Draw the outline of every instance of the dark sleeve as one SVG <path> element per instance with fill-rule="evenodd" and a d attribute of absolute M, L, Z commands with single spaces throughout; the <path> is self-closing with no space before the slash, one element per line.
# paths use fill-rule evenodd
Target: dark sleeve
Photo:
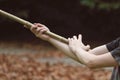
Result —
<path fill-rule="evenodd" d="M 107 44 L 106 43 L 107 48 L 110 52 L 113 57 L 120 66 L 120 38 L 117 38 L 117 39 Z"/>
<path fill-rule="evenodd" d="M 120 42 L 120 37 L 115 40 L 111 42 L 106 44 L 107 49 L 110 51 L 111 51 L 120 46 L 119 44 Z"/>
<path fill-rule="evenodd" d="M 119 47 L 115 49 L 110 52 L 113 57 L 117 62 L 120 66 L 120 47 Z"/>

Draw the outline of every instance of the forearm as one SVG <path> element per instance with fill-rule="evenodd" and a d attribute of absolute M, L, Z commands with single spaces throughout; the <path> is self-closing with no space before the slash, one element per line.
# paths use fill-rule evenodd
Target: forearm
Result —
<path fill-rule="evenodd" d="M 109 52 L 107 48 L 106 49 L 106 45 L 101 45 L 103 46 L 99 46 L 92 49 L 88 51 L 88 52 L 81 49 L 76 52 L 79 54 L 75 54 L 78 56 L 79 60 L 82 59 L 83 59 L 83 63 L 86 64 L 90 65 L 88 64 L 91 63 L 91 60 L 93 63 L 94 60 L 92 59 L 94 59 L 98 56 L 96 55 L 101 55 Z M 82 61 L 81 60 L 81 62 L 82 62 Z M 88 63 L 88 62 L 89 62 L 90 63 Z"/>
<path fill-rule="evenodd" d="M 57 40 L 52 38 L 51 38 L 47 41 L 49 42 L 57 48 L 63 52 L 64 52 L 64 54 L 77 61 L 80 62 L 76 56 L 76 55 L 72 53 L 73 52 L 69 49 L 68 45 Z"/>
<path fill-rule="evenodd" d="M 80 49 L 78 50 L 77 48 L 77 51 L 75 53 L 81 62 L 85 65 L 90 68 L 98 68 L 105 67 L 118 66 L 118 64 L 111 54 L 110 52 L 100 55 L 98 55 L 90 54 L 90 53 L 83 50 L 84 49 Z"/>
<path fill-rule="evenodd" d="M 76 49 L 75 53 L 74 51 L 75 54 L 78 58 L 80 62 L 87 66 L 89 66 L 91 62 L 95 61 L 94 60 L 97 56 L 93 54 L 91 54 L 88 52 L 80 48 L 78 49 Z"/>
<path fill-rule="evenodd" d="M 100 54 L 108 53 L 109 52 L 106 46 L 107 45 L 101 45 L 103 46 L 99 46 L 90 50 L 89 49 L 89 53 L 97 55 L 102 55 Z"/>

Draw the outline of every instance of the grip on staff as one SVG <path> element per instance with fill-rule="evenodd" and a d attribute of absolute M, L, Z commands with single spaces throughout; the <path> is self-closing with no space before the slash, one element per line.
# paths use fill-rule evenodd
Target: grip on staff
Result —
<path fill-rule="evenodd" d="M 29 30 L 30 28 L 33 24 L 25 20 L 11 14 L 0 9 L 0 15 L 1 15 L 15 21 L 21 24 L 26 25 Z M 45 32 L 45 34 L 46 34 L 52 37 L 52 38 L 56 39 L 60 41 L 68 44 L 68 40 L 67 39 L 56 34 L 51 32 Z"/>

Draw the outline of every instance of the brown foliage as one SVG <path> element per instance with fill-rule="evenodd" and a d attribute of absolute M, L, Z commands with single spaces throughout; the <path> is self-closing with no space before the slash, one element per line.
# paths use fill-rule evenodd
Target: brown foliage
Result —
<path fill-rule="evenodd" d="M 103 70 L 99 69 L 101 70 L 91 70 L 85 67 L 77 66 L 73 66 L 63 63 L 58 62 L 58 63 L 52 64 L 45 62 L 47 63 L 41 63 L 43 62 L 36 61 L 35 57 L 30 58 L 31 54 L 23 56 L 22 54 L 22 58 L 20 55 L 14 55 L 16 54 L 11 55 L 1 54 L 0 57 L 0 80 L 109 80 L 111 73 L 110 71 Z M 47 54 L 46 56 L 48 56 Z"/>

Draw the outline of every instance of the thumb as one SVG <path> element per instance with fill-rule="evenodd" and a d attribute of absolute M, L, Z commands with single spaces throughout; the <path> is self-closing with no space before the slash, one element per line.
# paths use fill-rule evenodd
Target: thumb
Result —
<path fill-rule="evenodd" d="M 85 50 L 88 50 L 86 51 L 90 50 L 90 45 L 86 45 L 85 48 Z"/>

